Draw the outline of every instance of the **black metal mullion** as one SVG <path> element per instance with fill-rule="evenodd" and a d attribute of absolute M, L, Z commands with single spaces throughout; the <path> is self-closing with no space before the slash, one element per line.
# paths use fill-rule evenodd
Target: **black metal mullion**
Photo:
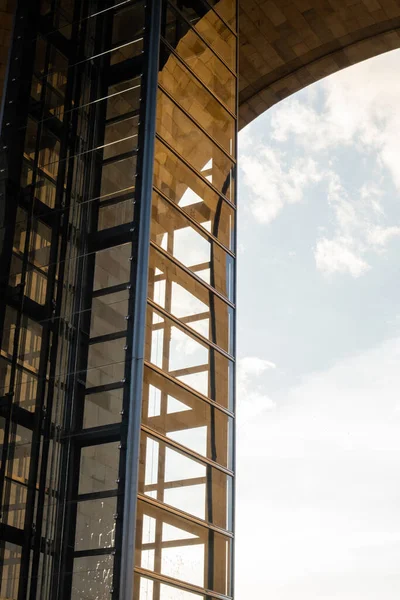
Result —
<path fill-rule="evenodd" d="M 130 299 L 129 312 L 132 316 L 130 334 L 127 341 L 128 348 L 126 378 L 129 382 L 124 397 L 123 408 L 125 416 L 122 443 L 124 451 L 121 456 L 120 471 L 123 493 L 118 502 L 118 513 L 122 512 L 123 524 L 121 519 L 117 520 L 116 543 L 121 539 L 120 554 L 120 570 L 114 579 L 114 587 L 113 600 L 118 600 L 122 589 L 125 598 L 135 598 L 134 581 L 135 545 L 139 467 L 140 434 L 146 321 L 152 190 L 154 161 L 155 131 L 160 37 L 162 22 L 162 0 L 153 0 L 146 5 L 144 45 L 144 63 L 140 112 L 140 122 L 138 146 L 139 150 L 138 154 L 134 222 L 131 280 L 133 292 Z"/>
<path fill-rule="evenodd" d="M 59 500 L 55 517 L 56 524 L 54 544 L 54 562 L 50 584 L 51 592 L 51 597 L 58 597 L 62 579 L 63 556 L 62 551 L 65 540 L 65 531 L 63 527 L 65 516 L 65 499 L 67 488 L 68 455 L 66 445 L 62 444 L 61 451 L 59 473 L 59 484 L 58 488 Z M 71 110 L 72 120 L 70 125 L 71 133 L 68 140 L 70 151 L 68 162 L 68 175 L 65 196 L 67 208 L 73 212 L 76 198 L 72 198 L 74 185 L 76 154 L 79 148 L 80 139 L 77 133 L 79 118 L 79 110 Z M 62 241 L 62 249 L 60 255 L 60 271 L 59 276 L 60 284 L 57 291 L 57 303 L 58 311 L 61 317 L 63 301 L 63 284 L 66 268 L 66 256 L 69 242 L 74 243 L 69 238 L 70 226 L 67 210 L 64 217 Z M 85 56 L 85 42 L 87 30 L 85 19 L 82 26 L 79 19 L 81 11 L 85 9 L 78 0 L 75 5 L 76 18 L 74 31 L 76 36 L 75 43 L 77 56 Z M 74 105 L 79 106 L 83 87 L 84 71 L 75 67 L 69 72 Z M 53 385 L 54 390 L 58 344 L 54 344 L 52 349 Z M 64 334 L 64 322 L 59 318 L 59 333 Z M 69 389 L 68 382 L 63 387 L 64 398 L 67 398 Z M 72 342 L 70 337 L 68 343 Z"/>
<path fill-rule="evenodd" d="M 42 526 L 44 513 L 46 480 L 50 447 L 51 440 L 55 443 L 52 425 L 52 418 L 55 383 L 55 375 L 58 346 L 58 337 L 62 332 L 60 320 L 61 311 L 65 256 L 67 244 L 67 231 L 69 200 L 66 207 L 64 192 L 64 185 L 67 169 L 67 161 L 61 158 L 67 156 L 70 143 L 71 113 L 67 110 L 64 115 L 63 127 L 64 131 L 60 152 L 59 170 L 57 180 L 55 210 L 57 217 L 57 222 L 53 232 L 53 238 L 51 247 L 54 251 L 49 262 L 47 303 L 52 310 L 52 318 L 46 327 L 54 329 L 54 322 L 59 322 L 50 346 L 50 339 L 47 340 L 47 353 L 46 360 L 50 365 L 46 411 L 44 411 L 42 461 L 39 479 L 38 503 L 36 517 L 36 538 L 34 544 L 34 548 L 32 564 L 30 600 L 35 600 L 38 592 L 38 574 L 42 544 Z M 73 77 L 69 77 L 65 97 L 65 105 L 68 109 L 72 104 L 72 100 L 74 85 Z M 60 262 L 61 266 L 58 278 L 56 299 L 53 300 L 56 287 L 56 273 Z M 73 30 L 72 37 L 76 42 L 79 31 L 77 24 Z M 62 239 L 61 248 L 58 247 L 60 234 Z M 43 379 L 43 397 L 45 384 L 44 370 Z M 58 251 L 60 252 L 58 265 L 57 260 Z"/>
<path fill-rule="evenodd" d="M 38 1 L 21 0 L 15 13 L 12 43 L 9 59 L 6 94 L 3 99 L 2 116 L 2 126 L 3 138 L 0 142 L 2 155 L 1 168 L 1 184 L 3 215 L 1 226 L 5 228 L 1 254 L 2 276 L 0 284 L 0 346 L 2 342 L 7 305 L 7 290 L 13 252 L 13 244 L 17 214 L 18 200 L 20 196 L 20 182 L 25 134 L 30 93 L 30 76 L 33 66 L 35 41 L 29 37 L 29 31 L 36 31 L 37 23 Z M 4 493 L 6 469 L 10 458 L 8 444 L 11 437 L 15 436 L 17 422 L 12 417 L 13 400 L 17 363 L 19 332 L 21 324 L 24 289 L 22 284 L 19 288 L 19 303 L 17 314 L 10 381 L 10 398 L 5 423 L 5 436 L 0 465 L 0 502 L 7 504 Z M 4 543 L 0 549 L 0 570 L 2 572 Z M 26 252 L 29 235 L 27 231 L 25 250 Z"/>
<path fill-rule="evenodd" d="M 65 532 L 61 564 L 61 586 L 58 593 L 62 592 L 61 598 L 67 600 L 71 594 L 77 509 L 75 500 L 78 494 L 80 459 L 81 439 L 75 436 L 82 428 L 85 393 L 85 383 L 75 374 L 86 372 L 88 361 L 88 335 L 84 333 L 90 330 L 93 285 L 96 254 L 88 254 L 89 233 L 96 229 L 98 214 L 98 200 L 81 205 L 82 217 L 80 228 L 81 239 L 80 243 L 85 250 L 78 261 L 76 279 L 76 295 L 75 322 L 73 326 L 74 336 L 72 346 L 71 359 L 77 353 L 77 368 L 71 368 L 72 373 L 69 378 L 68 393 L 70 401 L 67 409 L 70 414 L 70 419 L 66 419 L 66 438 L 64 450 L 67 477 L 65 505 L 66 509 L 62 525 Z M 106 65 L 89 64 L 91 93 L 89 108 L 89 147 L 95 147 L 103 143 L 104 135 L 106 103 L 93 102 L 99 97 L 103 97 L 104 85 L 101 80 Z M 101 177 L 101 156 L 96 153 L 89 153 L 82 158 L 86 160 L 83 198 L 99 197 Z M 95 43 L 100 51 L 104 43 L 104 36 L 110 36 L 109 15 L 106 14 L 96 18 Z M 104 61 L 108 61 L 109 55 L 105 54 Z M 115 434 L 119 439 L 119 428 Z"/>
<path fill-rule="evenodd" d="M 58 252 L 58 229 L 53 226 L 51 238 L 49 268 L 47 276 L 47 284 L 45 306 L 47 317 L 42 328 L 40 359 L 38 374 L 38 384 L 35 407 L 35 422 L 32 436 L 31 451 L 24 530 L 25 530 L 25 543 L 22 549 L 21 558 L 21 581 L 19 589 L 19 600 L 23 600 L 27 597 L 29 585 L 29 578 L 31 574 L 31 598 L 36 597 L 36 586 L 37 570 L 31 572 L 31 546 L 33 546 L 33 552 L 35 559 L 35 567 L 38 567 L 41 545 L 41 532 L 37 532 L 34 520 L 37 493 L 36 489 L 37 477 L 40 472 L 39 465 L 42 437 L 43 422 L 46 414 L 45 400 L 46 386 L 46 375 L 48 368 L 48 357 L 50 348 L 52 331 L 50 317 L 54 311 L 53 301 L 55 285 L 55 263 Z M 38 126 L 31 189 L 31 209 L 30 220 L 34 219 L 33 213 L 34 193 L 38 172 L 43 130 L 43 118 L 45 107 L 47 87 L 46 82 L 51 53 L 51 46 L 48 42 L 46 49 L 44 73 L 40 102 L 41 112 Z M 30 243 L 30 236 L 27 231 L 27 237 Z"/>

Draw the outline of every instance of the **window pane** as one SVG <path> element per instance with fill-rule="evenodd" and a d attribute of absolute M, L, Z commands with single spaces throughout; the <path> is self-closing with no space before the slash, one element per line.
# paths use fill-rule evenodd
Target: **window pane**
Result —
<path fill-rule="evenodd" d="M 151 299 L 184 323 L 227 352 L 233 354 L 233 309 L 217 296 L 167 258 L 167 257 L 151 247 L 150 253 L 149 276 L 149 287 L 148 294 Z"/>
<path fill-rule="evenodd" d="M 188 161 L 198 173 L 202 173 L 216 188 L 220 192 L 229 197 L 231 192 L 233 168 L 233 164 L 230 158 L 209 139 L 203 131 L 193 123 L 185 113 L 164 94 L 159 90 L 157 101 L 157 132 L 177 153 Z"/>
<path fill-rule="evenodd" d="M 112 47 L 121 46 L 113 55 L 112 60 L 112 64 L 131 58 L 140 54 L 143 50 L 144 7 L 144 3 L 140 3 L 136 6 L 132 6 L 118 11 L 114 16 L 113 23 Z M 123 46 L 132 40 L 136 40 L 131 44 Z"/>
<path fill-rule="evenodd" d="M 159 76 L 159 82 L 163 87 L 206 131 L 214 139 L 229 153 L 233 154 L 235 150 L 233 143 L 235 132 L 235 121 L 226 110 L 186 68 L 171 52 Z M 168 57 L 168 49 L 164 44 L 160 50 Z"/>
<path fill-rule="evenodd" d="M 200 526 L 141 501 L 138 501 L 136 548 L 136 563 L 138 567 L 144 567 L 157 573 L 224 594 L 230 595 L 231 553 L 231 542 L 229 538 L 206 528 Z"/>
<path fill-rule="evenodd" d="M 98 290 L 110 287 L 116 285 L 129 282 L 130 277 L 130 258 L 132 249 L 130 244 L 124 244 L 119 246 L 113 247 L 96 253 L 94 283 L 94 290 Z"/>
<path fill-rule="evenodd" d="M 126 338 L 110 341 L 97 343 L 89 346 L 88 361 L 88 369 L 91 370 L 95 368 L 104 372 L 105 377 L 109 377 L 109 382 L 114 382 L 119 381 L 124 378 L 125 362 L 125 356 L 126 352 L 124 348 Z"/>
<path fill-rule="evenodd" d="M 100 231 L 123 224 L 132 222 L 134 214 L 134 206 L 132 198 L 125 200 L 123 195 L 121 201 L 117 201 L 116 197 L 113 202 L 104 202 L 99 205 L 98 223 L 97 228 Z"/>
<path fill-rule="evenodd" d="M 136 167 L 136 156 L 131 156 L 127 158 L 122 158 L 111 163 L 103 166 L 102 170 L 101 187 L 101 196 L 104 196 L 115 193 L 119 191 L 126 190 L 134 185 L 135 181 Z"/>
<path fill-rule="evenodd" d="M 101 548 L 112 548 L 115 543 L 115 529 L 116 497 L 78 502 L 77 507 L 77 515 L 75 541 L 75 551 Z"/>
<path fill-rule="evenodd" d="M 121 421 L 121 417 L 123 390 L 121 389 L 114 390 L 104 391 L 93 394 L 86 395 L 85 400 L 85 404 L 83 424 L 83 428 L 97 427 L 119 422 Z"/>
<path fill-rule="evenodd" d="M 232 468 L 232 442 L 233 424 L 232 419 L 216 408 L 198 398 L 189 391 L 158 373 L 149 367 L 145 365 L 144 377 L 142 420 L 147 426 L 198 453 L 228 468 Z"/>
<path fill-rule="evenodd" d="M 72 593 L 71 600 L 109 600 L 112 585 L 114 556 L 110 555 L 104 555 L 100 556 L 91 556 L 75 558 L 72 585 Z"/>
<path fill-rule="evenodd" d="M 128 313 L 128 290 L 122 291 L 93 298 L 91 313 L 91 320 L 90 337 L 93 338 L 97 336 L 109 334 L 125 330 L 127 323 L 125 318 Z"/>
<path fill-rule="evenodd" d="M 233 363 L 223 355 L 197 340 L 153 309 L 148 307 L 146 327 L 147 331 L 146 338 L 145 359 L 188 385 L 197 391 L 227 408 L 232 407 L 232 389 Z"/>
<path fill-rule="evenodd" d="M 219 239 L 219 241 L 229 249 L 233 251 L 235 217 L 233 208 L 218 195 L 202 178 L 198 176 L 188 167 L 160 141 L 156 139 L 155 150 L 155 158 L 154 181 L 155 186 L 192 218 Z M 204 164 L 203 173 L 207 181 L 212 179 L 212 170 L 211 165 Z"/>
<path fill-rule="evenodd" d="M 81 450 L 80 473 L 79 488 L 78 493 L 81 494 L 104 491 L 113 490 L 117 487 L 116 481 L 118 477 L 119 456 L 120 452 L 118 442 L 114 442 L 93 446 L 85 447 Z"/>
<path fill-rule="evenodd" d="M 157 194 L 153 194 L 153 211 L 151 229 L 151 240 L 203 280 L 232 301 L 233 297 L 233 258 L 219 246 L 210 240 L 208 236 L 195 226 L 169 203 Z"/>
<path fill-rule="evenodd" d="M 6 502 L 3 506 L 3 510 L 6 516 L 5 521 L 7 524 L 20 529 L 24 529 L 24 523 L 26 506 L 27 492 L 28 487 L 26 483 L 21 483 L 17 481 L 12 481 L 8 478 L 6 478 L 5 483 L 5 494 L 4 494 Z"/>
<path fill-rule="evenodd" d="M 234 112 L 236 111 L 236 97 L 235 93 L 236 81 L 235 77 L 231 72 L 195 31 L 190 29 L 190 26 L 179 15 L 176 11 L 170 8 L 167 17 L 169 24 L 165 33 L 165 37 L 169 43 L 175 50 L 181 59 L 185 61 L 188 65 L 203 82 L 206 86 L 214 92 L 219 99 L 223 102 Z"/>
<path fill-rule="evenodd" d="M 140 103 L 141 83 L 141 77 L 137 77 L 137 78 L 111 86 L 110 86 L 108 91 L 109 95 L 107 102 L 107 119 L 118 117 L 138 108 Z"/>
<path fill-rule="evenodd" d="M 208 597 L 177 588 L 163 583 L 159 583 L 149 578 L 140 577 L 139 575 L 135 575 L 135 589 L 138 590 L 138 599 L 141 600 L 210 600 Z"/>
<path fill-rule="evenodd" d="M 13 544 L 6 542 L 4 546 L 4 558 L 2 567 L 2 577 L 0 585 L 0 597 L 9 600 L 17 600 L 18 596 L 19 581 L 21 554 L 21 548 Z"/>
<path fill-rule="evenodd" d="M 236 71 L 236 38 L 232 32 L 227 28 L 218 16 L 216 12 L 209 10 L 207 13 L 205 7 L 200 13 L 194 9 L 190 8 L 182 8 L 182 3 L 177 0 L 172 0 L 172 4 L 179 7 L 182 11 L 184 15 L 192 24 L 194 28 L 206 41 L 214 51 L 222 57 L 232 70 Z M 232 0 L 229 1 L 229 10 L 227 11 L 228 19 L 232 19 L 233 10 L 231 6 Z M 189 36 L 195 34 L 189 31 Z M 193 3 L 185 3 L 190 6 Z M 225 9 L 222 16 L 225 16 Z M 198 6 L 203 5 L 200 2 Z"/>
<path fill-rule="evenodd" d="M 215 525 L 224 529 L 231 529 L 230 509 L 232 490 L 232 482 L 230 477 L 218 470 L 202 463 L 156 439 L 143 433 L 141 440 L 141 457 L 140 461 L 141 469 L 139 480 L 139 492 Z"/>

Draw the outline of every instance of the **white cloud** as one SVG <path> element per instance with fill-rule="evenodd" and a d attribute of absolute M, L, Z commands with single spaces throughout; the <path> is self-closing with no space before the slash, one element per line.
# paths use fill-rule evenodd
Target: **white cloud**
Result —
<path fill-rule="evenodd" d="M 375 599 L 379 597 L 397 598 L 400 590 L 400 577 L 394 588 L 392 581 L 385 583 L 400 559 L 400 514 L 398 510 L 399 483 L 396 475 L 400 462 L 400 446 L 398 405 L 400 338 L 385 342 L 373 349 L 340 361 L 326 371 L 308 374 L 298 385 L 284 391 L 274 411 L 259 413 L 239 435 L 237 474 L 237 596 L 238 600 L 259 595 L 259 589 L 267 597 L 289 600 L 293 598 Z M 371 589 L 364 585 L 366 579 L 373 585 Z M 379 581 L 382 595 L 377 594 Z"/>
<path fill-rule="evenodd" d="M 338 175 L 332 171 L 327 174 L 328 184 L 327 197 L 329 206 L 333 212 L 335 220 L 333 236 L 327 237 L 325 233 L 317 239 L 314 255 L 317 269 L 325 274 L 330 275 L 337 273 L 347 273 L 357 278 L 364 274 L 371 268 L 367 258 L 370 253 L 383 253 L 392 239 L 400 236 L 400 227 L 381 225 L 385 220 L 385 213 L 381 201 L 382 191 L 373 183 L 363 184 L 358 192 L 351 197 L 342 184 Z"/>
<path fill-rule="evenodd" d="M 250 190 L 250 200 L 249 207 L 251 212 L 257 221 L 266 224 L 274 220 L 282 210 L 285 204 L 293 204 L 303 201 L 305 191 L 310 184 L 320 181 L 322 177 L 315 160 L 309 157 L 304 157 L 289 161 L 285 154 L 269 146 L 258 144 L 250 154 L 247 148 L 240 158 L 240 166 L 244 177 L 244 181 Z"/>
<path fill-rule="evenodd" d="M 395 184 L 400 190 L 400 171 L 398 167 L 400 116 L 398 109 L 400 94 L 400 81 L 393 81 L 393 73 L 398 67 L 400 51 L 395 51 L 340 72 L 318 84 L 323 94 L 305 93 L 303 102 L 297 96 L 284 101 L 271 111 L 272 143 L 268 145 L 257 143 L 258 132 L 250 126 L 242 136 L 242 154 L 240 163 L 244 181 L 251 193 L 246 206 L 259 223 L 268 224 L 277 218 L 285 206 L 305 201 L 317 184 L 327 191 L 320 201 L 327 199 L 333 215 L 333 232 L 323 234 L 316 239 L 314 250 L 316 268 L 325 274 L 348 273 L 354 277 L 360 277 L 370 269 L 371 253 L 382 254 L 393 239 L 400 236 L 400 226 L 386 219 L 382 196 L 382 166 L 388 168 Z M 376 173 L 357 190 L 346 190 L 332 164 L 340 160 L 333 151 L 351 145 L 376 159 Z M 299 156 L 296 146 L 303 155 Z"/>
<path fill-rule="evenodd" d="M 276 369 L 276 365 L 273 362 L 256 357 L 245 357 L 237 360 L 237 409 L 238 421 L 242 427 L 246 422 L 265 410 L 271 409 L 275 408 L 275 404 L 271 398 L 265 392 L 260 377 L 268 371 Z"/>
<path fill-rule="evenodd" d="M 354 242 L 350 238 L 340 238 L 332 239 L 323 238 L 318 240 L 315 251 L 315 258 L 317 269 L 327 274 L 342 273 L 349 272 L 352 276 L 357 277 L 363 274 L 369 269 L 369 265 L 362 259 L 356 255 L 352 249 Z"/>
<path fill-rule="evenodd" d="M 277 106 L 272 115 L 272 137 L 278 141 L 286 141 L 291 136 L 310 153 L 328 149 L 338 145 L 353 145 L 360 150 L 377 152 L 379 160 L 391 173 L 394 182 L 400 190 L 400 171 L 398 167 L 400 116 L 398 109 L 400 93 L 400 81 L 392 75 L 398 70 L 400 52 L 396 50 L 341 71 L 321 82 L 323 94 L 323 106 L 320 112 L 316 107 L 317 99 L 313 105 L 308 94 L 307 106 L 296 97 L 291 98 Z"/>

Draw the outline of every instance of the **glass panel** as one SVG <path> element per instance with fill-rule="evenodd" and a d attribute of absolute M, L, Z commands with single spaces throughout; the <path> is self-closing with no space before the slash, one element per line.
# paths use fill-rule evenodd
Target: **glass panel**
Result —
<path fill-rule="evenodd" d="M 142 422 L 161 434 L 226 467 L 232 468 L 232 444 L 233 424 L 232 419 L 216 408 L 198 398 L 189 391 L 145 365 L 144 374 Z"/>
<path fill-rule="evenodd" d="M 188 385 L 205 396 L 209 397 L 228 409 L 232 406 L 232 388 L 233 366 L 232 362 L 218 352 L 209 348 L 206 344 L 201 343 L 152 308 L 148 307 L 146 327 L 147 332 L 146 337 L 145 359 Z"/>
<path fill-rule="evenodd" d="M 96 253 L 95 271 L 94 280 L 94 290 L 98 290 L 110 287 L 116 285 L 129 282 L 130 276 L 130 269 L 131 263 L 129 259 L 132 251 L 131 244 L 124 244 L 119 246 L 113 247 Z"/>
<path fill-rule="evenodd" d="M 97 388 L 95 387 L 118 383 L 122 383 L 125 369 L 125 359 L 123 362 L 104 365 L 100 368 L 95 368 L 76 373 L 78 377 L 84 381 L 86 377 L 86 389 Z"/>
<path fill-rule="evenodd" d="M 224 529 L 231 529 L 230 509 L 232 490 L 232 482 L 230 477 L 218 470 L 202 463 L 156 439 L 142 433 L 141 440 L 141 451 L 139 483 L 139 492 L 166 504 L 209 522 Z"/>
<path fill-rule="evenodd" d="M 8 478 L 5 479 L 5 490 L 4 497 L 6 501 L 2 509 L 6 516 L 5 522 L 9 525 L 20 529 L 24 529 L 24 523 L 26 506 L 27 492 L 27 484 L 12 481 Z"/>
<path fill-rule="evenodd" d="M 122 388 L 117 390 L 103 391 L 98 393 L 85 395 L 85 405 L 83 423 L 83 428 L 97 427 L 119 422 L 121 421 L 121 416 L 123 392 Z"/>
<path fill-rule="evenodd" d="M 236 8 L 237 4 L 236 0 L 208 0 L 209 4 L 211 4 L 218 15 L 222 18 L 231 26 L 234 31 L 236 30 L 237 17 L 236 14 L 237 10 Z"/>
<path fill-rule="evenodd" d="M 233 164 L 229 157 L 221 150 L 191 121 L 187 115 L 159 89 L 157 104 L 157 133 L 181 156 L 212 182 L 216 189 L 221 192 L 229 198 L 233 184 Z"/>
<path fill-rule="evenodd" d="M 141 600 L 210 600 L 210 597 L 201 595 L 158 582 L 149 578 L 140 577 L 139 575 L 135 575 L 135 589 L 138 590 L 138 599 Z"/>
<path fill-rule="evenodd" d="M 91 556 L 75 558 L 72 585 L 72 593 L 71 600 L 110 600 L 110 596 L 112 585 L 114 556 L 110 555 L 103 555 L 101 556 Z"/>
<path fill-rule="evenodd" d="M 93 338 L 97 336 L 104 335 L 126 330 L 127 322 L 125 318 L 128 313 L 128 304 L 129 290 L 122 291 L 93 298 L 91 313 L 91 318 L 90 337 Z"/>
<path fill-rule="evenodd" d="M 21 548 L 17 545 L 5 542 L 4 547 L 4 558 L 2 566 L 2 577 L 0 585 L 0 598 L 10 600 L 17 600 L 18 596 L 19 581 L 21 554 Z"/>
<path fill-rule="evenodd" d="M 100 548 L 110 548 L 114 547 L 115 541 L 115 524 L 116 504 L 117 500 L 114 496 L 113 498 L 108 498 L 78 502 L 77 507 L 77 515 L 75 541 L 75 549 L 76 551 Z"/>
<path fill-rule="evenodd" d="M 221 20 L 215 12 L 210 10 L 206 13 L 206 8 L 202 9 L 200 13 L 190 8 L 184 8 L 182 3 L 177 0 L 172 0 L 171 4 L 181 9 L 186 19 L 191 22 L 194 28 L 206 41 L 213 50 L 222 57 L 232 70 L 236 71 L 236 37 Z M 232 9 L 232 0 L 229 0 L 226 13 L 228 19 L 232 20 L 232 15 L 234 11 L 234 6 Z M 195 35 L 192 31 L 185 35 Z M 221 16 L 225 16 L 225 6 L 223 12 Z M 190 7 L 192 3 L 187 3 Z M 201 13 L 201 18 L 198 17 Z"/>
<path fill-rule="evenodd" d="M 137 147 L 138 126 L 139 126 L 138 116 L 136 116 L 110 123 L 106 126 L 104 144 L 105 144 L 104 153 L 104 158 L 107 159 L 120 153 L 127 152 Z M 118 140 L 125 140 L 117 145 Z"/>
<path fill-rule="evenodd" d="M 118 442 L 109 443 L 81 448 L 80 472 L 79 487 L 78 493 L 81 494 L 113 490 L 117 487 L 116 482 L 118 475 L 119 457 L 120 451 Z"/>
<path fill-rule="evenodd" d="M 207 234 L 196 227 L 170 204 L 159 195 L 154 192 L 153 197 L 153 211 L 151 229 L 151 239 L 161 248 L 170 254 L 204 281 L 231 300 L 234 296 L 233 283 L 234 272 L 233 258 L 220 247 L 209 239 Z"/>
<path fill-rule="evenodd" d="M 233 354 L 233 309 L 196 280 L 155 249 L 151 248 L 150 252 L 149 275 L 149 285 L 148 294 L 151 299 L 174 316 L 193 329 L 228 352 Z"/>
<path fill-rule="evenodd" d="M 155 152 L 154 184 L 172 201 L 178 205 L 194 219 L 217 238 L 229 249 L 233 250 L 234 239 L 233 234 L 235 217 L 233 208 L 218 195 L 202 178 L 198 176 L 160 141 L 156 139 Z M 205 164 L 202 170 L 206 180 L 212 180 L 212 169 L 210 164 Z"/>
<path fill-rule="evenodd" d="M 114 382 L 122 380 L 124 376 L 125 366 L 125 351 L 124 347 L 125 343 L 125 338 L 111 341 L 97 343 L 89 346 L 88 361 L 88 369 L 91 370 L 94 368 L 104 372 L 104 376 L 109 378 L 109 382 Z"/>
<path fill-rule="evenodd" d="M 7 456 L 6 476 L 11 480 L 25 485 L 28 483 L 31 451 L 32 432 L 26 428 L 19 425 L 13 425 L 10 437 Z M 5 494 L 7 493 L 6 486 L 5 488 Z"/>
<path fill-rule="evenodd" d="M 169 8 L 167 17 L 169 24 L 165 33 L 165 37 L 169 43 L 175 50 L 181 59 L 185 61 L 208 88 L 212 90 L 220 100 L 226 104 L 233 112 L 236 112 L 236 78 L 224 64 L 186 22 L 175 10 Z"/>
<path fill-rule="evenodd" d="M 170 54 L 159 76 L 159 82 L 163 87 L 208 133 L 214 139 L 229 153 L 233 154 L 235 150 L 233 143 L 236 125 L 234 120 L 221 104 L 207 90 L 185 67 L 174 55 Z M 161 49 L 166 58 L 169 53 L 167 46 L 163 45 Z"/>
<path fill-rule="evenodd" d="M 128 189 L 135 184 L 136 164 L 137 160 L 136 156 L 132 156 L 119 159 L 109 164 L 104 165 L 102 169 L 101 186 L 101 197 Z"/>
<path fill-rule="evenodd" d="M 140 4 L 123 9 L 115 13 L 113 23 L 112 46 L 121 46 L 132 40 L 137 40 L 135 43 L 123 46 L 113 55 L 112 64 L 119 62 L 140 54 L 143 50 L 143 39 L 144 17 L 145 13 L 144 8 L 144 3 Z"/>
<path fill-rule="evenodd" d="M 119 117 L 139 108 L 141 91 L 141 77 L 138 77 L 109 87 L 108 91 L 109 97 L 107 101 L 107 113 L 106 118 L 109 119 Z"/>
<path fill-rule="evenodd" d="M 123 224 L 132 222 L 134 215 L 134 203 L 132 198 L 130 199 L 122 200 L 119 202 L 102 203 L 99 205 L 98 224 L 97 229 L 100 231 Z"/>
<path fill-rule="evenodd" d="M 206 528 L 200 526 L 141 501 L 138 502 L 136 549 L 136 565 L 179 580 L 224 594 L 230 595 L 231 557 L 231 542 L 229 538 Z"/>
<path fill-rule="evenodd" d="M 15 381 L 13 387 L 13 403 L 19 405 L 30 412 L 34 412 L 37 389 L 37 377 L 29 372 L 18 366 L 16 369 Z M 2 358 L 0 361 L 0 396 L 12 390 L 9 390 L 11 365 L 7 360 Z M 7 333 L 4 337 L 7 339 Z"/>

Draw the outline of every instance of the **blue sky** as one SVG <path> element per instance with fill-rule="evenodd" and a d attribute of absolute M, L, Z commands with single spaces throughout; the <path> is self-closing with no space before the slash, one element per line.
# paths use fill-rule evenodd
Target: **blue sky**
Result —
<path fill-rule="evenodd" d="M 238 264 L 238 385 L 237 600 L 259 597 L 272 600 L 361 599 L 397 599 L 400 592 L 400 397 L 400 258 L 400 175 L 399 162 L 400 110 L 399 51 L 393 51 L 335 74 L 276 105 L 240 133 Z"/>

